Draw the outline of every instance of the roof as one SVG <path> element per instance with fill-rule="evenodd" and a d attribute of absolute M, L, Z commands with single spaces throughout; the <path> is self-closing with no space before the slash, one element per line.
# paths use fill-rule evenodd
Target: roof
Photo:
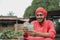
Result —
<path fill-rule="evenodd" d="M 0 16 L 0 20 L 17 20 L 17 16 Z"/>
<path fill-rule="evenodd" d="M 16 16 L 0 16 L 0 20 L 16 20 L 25 21 L 29 21 L 29 19 L 27 18 L 19 18 Z"/>
<path fill-rule="evenodd" d="M 18 23 L 22 23 L 26 21 L 30 21 L 29 20 L 28 18 L 19 18 L 16 16 L 0 16 L 0 24 L 3 23 L 8 24 L 8 23 L 12 24 L 16 23 L 17 20 Z"/>

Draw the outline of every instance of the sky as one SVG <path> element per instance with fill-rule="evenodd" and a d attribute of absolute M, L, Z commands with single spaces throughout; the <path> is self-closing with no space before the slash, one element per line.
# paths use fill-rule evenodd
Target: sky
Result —
<path fill-rule="evenodd" d="M 13 11 L 14 15 L 20 18 L 23 18 L 23 15 L 27 7 L 31 5 L 32 1 L 33 0 L 0 0 L 0 15 L 7 16 L 9 12 Z"/>

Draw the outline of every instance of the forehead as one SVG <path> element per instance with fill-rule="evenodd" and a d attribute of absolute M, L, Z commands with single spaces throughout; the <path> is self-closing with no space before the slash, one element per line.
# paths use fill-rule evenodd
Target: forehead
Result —
<path fill-rule="evenodd" d="M 44 13 L 40 12 L 38 13 L 37 14 L 37 15 L 42 14 Z"/>

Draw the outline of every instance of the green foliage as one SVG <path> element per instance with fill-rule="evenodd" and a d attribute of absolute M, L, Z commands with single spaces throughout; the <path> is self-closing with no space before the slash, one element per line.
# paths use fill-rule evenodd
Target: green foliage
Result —
<path fill-rule="evenodd" d="M 0 39 L 13 39 L 17 37 L 15 36 L 22 36 L 22 30 L 16 33 L 14 32 L 16 31 L 10 30 L 6 30 L 2 32 L 0 36 Z"/>
<path fill-rule="evenodd" d="M 4 30 L 0 36 L 1 39 L 4 39 L 9 38 L 7 39 L 13 38 L 14 34 L 14 31 L 10 30 L 5 30 L 5 32 Z"/>
<path fill-rule="evenodd" d="M 22 36 L 23 30 L 21 30 L 14 35 L 18 36 Z"/>
<path fill-rule="evenodd" d="M 33 0 L 31 6 L 28 7 L 25 11 L 24 16 L 25 18 L 29 18 L 29 17 L 34 15 L 36 8 L 41 7 L 45 8 L 47 11 L 56 10 L 60 10 L 59 1 L 60 0 Z"/>
<path fill-rule="evenodd" d="M 24 16 L 26 18 L 29 18 L 32 14 L 33 16 L 34 11 L 34 7 L 32 6 L 33 7 L 29 6 L 26 10 Z M 28 16 L 29 17 L 27 17 L 27 16 Z"/>

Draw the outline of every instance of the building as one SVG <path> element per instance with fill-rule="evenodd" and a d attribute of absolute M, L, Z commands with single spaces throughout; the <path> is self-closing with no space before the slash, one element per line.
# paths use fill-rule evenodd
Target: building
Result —
<path fill-rule="evenodd" d="M 0 32 L 1 32 L 7 29 L 14 30 L 15 30 L 15 26 L 18 28 L 18 26 L 21 26 L 21 24 L 25 23 L 23 22 L 30 20 L 28 19 L 22 18 L 18 18 L 15 16 L 0 16 Z M 17 25 L 17 26 L 16 26 L 16 25 Z"/>

